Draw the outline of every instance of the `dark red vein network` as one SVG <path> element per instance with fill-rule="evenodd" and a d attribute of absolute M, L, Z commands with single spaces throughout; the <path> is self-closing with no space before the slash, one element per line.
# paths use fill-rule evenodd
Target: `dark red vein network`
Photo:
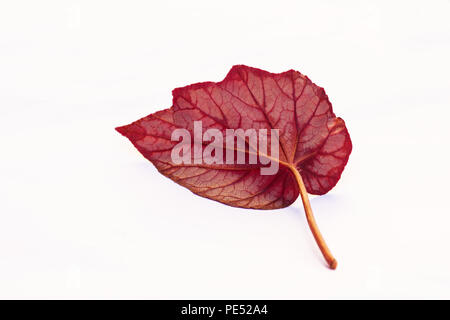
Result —
<path fill-rule="evenodd" d="M 317 86 L 301 73 L 291 70 L 278 74 L 271 73 L 258 69 L 240 65 L 233 67 L 223 81 L 198 83 L 173 90 L 173 107 L 157 112 L 128 125 L 117 128 L 120 133 L 127 137 L 142 154 L 164 175 L 198 195 L 236 207 L 259 209 L 274 209 L 289 206 L 299 195 L 298 185 L 289 167 L 295 167 L 303 178 L 307 191 L 312 194 L 325 194 L 336 185 L 347 162 L 352 149 L 351 141 L 343 120 L 334 115 L 331 104 L 323 89 Z M 178 127 L 189 130 L 193 136 L 193 121 L 202 121 L 203 130 L 215 128 L 225 132 L 226 129 L 279 129 L 280 157 L 280 169 L 276 175 L 264 176 L 260 174 L 260 164 L 252 165 L 202 164 L 178 165 L 172 162 L 171 150 L 178 142 L 171 141 L 171 132 Z"/>

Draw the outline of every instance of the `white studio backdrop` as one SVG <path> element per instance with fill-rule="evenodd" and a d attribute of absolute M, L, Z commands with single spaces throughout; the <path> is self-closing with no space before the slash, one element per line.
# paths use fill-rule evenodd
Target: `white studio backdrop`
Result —
<path fill-rule="evenodd" d="M 197 299 L 400 298 L 450 298 L 450 217 L 448 189 L 449 180 L 450 40 L 450 1 L 70 1 L 2 1 L 0 12 L 0 298 L 80 298 Z M 196 82 L 222 80 L 232 65 L 243 64 L 275 72 L 297 69 L 327 91 L 336 114 L 345 119 L 353 142 L 353 153 L 338 185 L 325 196 L 310 198 L 320 229 L 340 264 L 335 272 L 327 269 L 307 225 L 300 199 L 289 208 L 272 211 L 256 211 L 233 208 L 195 196 L 158 173 L 114 128 L 171 105 L 171 89 Z"/>

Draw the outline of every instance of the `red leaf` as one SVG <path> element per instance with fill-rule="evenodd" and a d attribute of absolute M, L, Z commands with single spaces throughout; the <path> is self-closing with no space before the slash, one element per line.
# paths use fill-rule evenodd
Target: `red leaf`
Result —
<path fill-rule="evenodd" d="M 145 117 L 129 125 L 118 127 L 117 131 L 126 136 L 143 155 L 155 165 L 159 172 L 198 195 L 232 206 L 256 209 L 274 209 L 289 206 L 301 195 L 309 223 L 317 242 L 331 268 L 336 268 L 336 261 L 329 251 L 314 221 L 306 192 L 319 195 L 326 193 L 336 185 L 347 162 L 352 148 L 351 141 L 343 120 L 334 115 L 331 104 L 323 89 L 317 86 L 301 73 L 291 70 L 279 74 L 275 74 L 254 68 L 240 65 L 233 67 L 223 81 L 217 83 L 211 82 L 198 83 L 173 90 L 173 106 Z M 176 164 L 170 154 L 179 141 L 171 141 L 171 136 L 174 129 L 185 129 L 194 137 L 194 121 L 202 121 L 202 133 L 209 129 L 217 129 L 225 135 L 227 129 L 279 129 L 279 171 L 273 175 L 261 175 L 260 168 L 266 166 L 261 163 L 253 164 L 208 164 L 204 163 Z M 244 152 L 249 156 L 253 149 L 262 157 L 272 157 L 268 154 L 263 154 L 246 139 L 245 151 L 235 149 L 234 153 Z M 205 150 L 207 144 L 203 144 L 200 149 Z M 194 150 L 194 141 L 189 146 Z M 273 136 L 268 141 L 269 146 Z"/>

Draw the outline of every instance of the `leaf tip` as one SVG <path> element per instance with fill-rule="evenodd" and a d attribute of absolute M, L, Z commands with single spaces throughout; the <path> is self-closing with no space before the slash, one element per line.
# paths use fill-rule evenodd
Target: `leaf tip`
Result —
<path fill-rule="evenodd" d="M 126 126 L 119 126 L 121 127 L 116 127 L 115 130 L 121 134 L 125 136 L 126 134 Z"/>
<path fill-rule="evenodd" d="M 128 125 L 117 127 L 114 129 L 119 133 L 132 141 L 136 141 L 142 139 L 145 135 L 145 130 L 140 126 L 135 123 L 133 123 Z"/>

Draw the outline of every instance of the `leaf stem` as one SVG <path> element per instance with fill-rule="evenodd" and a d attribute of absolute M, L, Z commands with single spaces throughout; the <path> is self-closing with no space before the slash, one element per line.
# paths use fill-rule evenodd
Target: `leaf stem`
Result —
<path fill-rule="evenodd" d="M 337 266 L 337 260 L 333 256 L 325 241 L 320 232 L 314 217 L 309 200 L 305 186 L 302 178 L 300 174 L 297 169 L 292 166 L 289 166 L 295 177 L 299 187 L 300 194 L 303 204 L 305 211 L 306 217 L 311 231 L 321 251 L 323 256 L 327 262 L 329 267 L 334 270 Z"/>

